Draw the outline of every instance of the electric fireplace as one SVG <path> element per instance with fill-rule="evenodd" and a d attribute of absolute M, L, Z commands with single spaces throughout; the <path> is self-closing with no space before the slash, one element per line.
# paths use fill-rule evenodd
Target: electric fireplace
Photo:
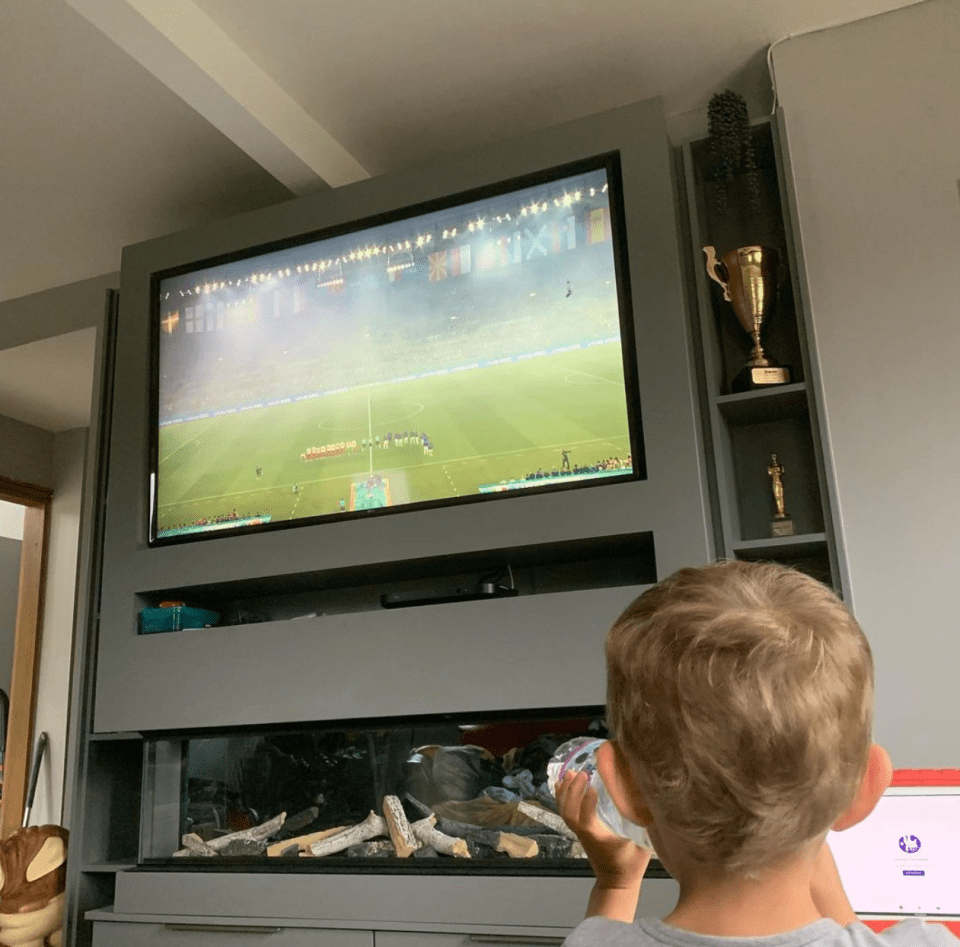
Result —
<path fill-rule="evenodd" d="M 400 872 L 492 874 L 589 873 L 581 847 L 557 813 L 557 805 L 547 786 L 547 765 L 558 746 L 576 735 L 607 736 L 602 706 L 523 711 L 369 719 L 201 733 L 154 735 L 146 740 L 145 795 L 141 866 L 194 870 Z"/>

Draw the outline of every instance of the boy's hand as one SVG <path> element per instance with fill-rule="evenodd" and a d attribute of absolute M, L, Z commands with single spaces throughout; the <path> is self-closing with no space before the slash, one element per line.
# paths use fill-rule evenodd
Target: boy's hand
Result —
<path fill-rule="evenodd" d="M 555 789 L 560 814 L 581 842 L 597 881 L 591 901 L 592 913 L 597 913 L 629 922 L 633 920 L 639 891 L 646 868 L 652 856 L 651 852 L 613 833 L 602 824 L 596 812 L 598 799 L 596 791 L 590 787 L 587 773 L 567 773 Z"/>
<path fill-rule="evenodd" d="M 852 908 L 843 887 L 837 867 L 828 844 L 825 840 L 817 855 L 811 878 L 811 896 L 817 908 L 824 916 L 832 918 L 843 927 L 859 920 Z"/>

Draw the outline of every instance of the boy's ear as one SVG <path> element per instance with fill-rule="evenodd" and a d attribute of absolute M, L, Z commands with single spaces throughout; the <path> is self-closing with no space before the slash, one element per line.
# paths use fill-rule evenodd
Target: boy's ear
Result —
<path fill-rule="evenodd" d="M 856 794 L 850 805 L 835 823 L 830 827 L 835 831 L 842 831 L 864 820 L 873 810 L 892 781 L 892 765 L 889 755 L 885 749 L 875 743 L 871 745 L 867 766 Z"/>
<path fill-rule="evenodd" d="M 645 805 L 641 790 L 634 777 L 628 760 L 621 747 L 614 740 L 607 740 L 596 750 L 597 769 L 612 800 L 621 814 L 636 824 L 645 827 L 653 823 L 653 814 Z"/>

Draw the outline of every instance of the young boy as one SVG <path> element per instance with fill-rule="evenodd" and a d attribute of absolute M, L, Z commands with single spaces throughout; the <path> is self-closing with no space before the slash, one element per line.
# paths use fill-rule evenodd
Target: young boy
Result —
<path fill-rule="evenodd" d="M 720 947 L 716 938 L 730 938 L 730 946 L 781 947 L 956 947 L 960 943 L 945 927 L 911 918 L 877 935 L 858 921 L 845 894 L 825 837 L 830 829 L 841 832 L 867 818 L 892 780 L 888 752 L 872 742 L 874 660 L 861 627 L 831 590 L 799 572 L 772 564 L 726 562 L 677 572 L 636 599 L 612 626 L 606 640 L 608 721 L 613 739 L 601 747 L 596 765 L 613 800 L 623 814 L 646 829 L 660 860 L 681 887 L 676 908 L 663 920 L 634 918 L 642 879 L 652 853 L 606 831 L 596 816 L 597 794 L 588 787 L 586 774 L 568 775 L 556 789 L 560 813 L 581 840 L 596 877 L 585 919 L 567 939 L 567 947 Z"/>

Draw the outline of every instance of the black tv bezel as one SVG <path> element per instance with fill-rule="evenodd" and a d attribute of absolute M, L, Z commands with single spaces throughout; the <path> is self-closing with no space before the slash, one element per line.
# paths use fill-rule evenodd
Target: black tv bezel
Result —
<path fill-rule="evenodd" d="M 151 272 L 149 279 L 150 309 L 149 422 L 148 503 L 147 548 L 160 548 L 346 521 L 362 521 L 375 517 L 465 506 L 479 502 L 515 500 L 535 495 L 572 493 L 647 479 L 637 360 L 634 308 L 629 273 L 629 260 L 620 155 L 618 151 L 610 151 L 450 193 L 391 210 L 366 215 L 315 230 L 300 231 L 278 239 L 255 244 Z M 604 168 L 607 175 L 611 241 L 617 290 L 626 411 L 634 470 L 602 479 L 553 484 L 508 491 L 422 501 L 363 511 L 347 511 L 170 536 L 158 536 L 159 392 L 160 332 L 161 308 L 160 285 L 163 280 L 346 235 L 546 183 Z"/>

